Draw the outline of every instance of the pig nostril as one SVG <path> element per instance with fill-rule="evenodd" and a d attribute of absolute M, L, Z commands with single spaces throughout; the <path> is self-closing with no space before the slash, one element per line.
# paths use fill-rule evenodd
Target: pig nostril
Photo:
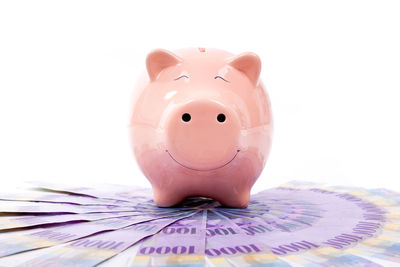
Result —
<path fill-rule="evenodd" d="M 184 113 L 182 116 L 182 120 L 186 122 L 189 122 L 191 119 L 191 117 L 189 113 Z"/>
<path fill-rule="evenodd" d="M 222 114 L 220 114 L 217 116 L 217 120 L 222 123 L 223 122 L 224 122 L 226 118 L 224 114 L 220 113 Z"/>

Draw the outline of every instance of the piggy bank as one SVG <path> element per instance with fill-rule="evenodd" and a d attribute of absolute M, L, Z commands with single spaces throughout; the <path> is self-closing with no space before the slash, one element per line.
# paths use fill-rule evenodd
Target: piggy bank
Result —
<path fill-rule="evenodd" d="M 139 167 L 152 185 L 155 203 L 162 207 L 172 206 L 191 196 L 200 196 L 212 198 L 225 206 L 240 208 L 246 207 L 249 202 L 251 188 L 263 170 L 270 150 L 272 133 L 272 121 L 269 97 L 260 79 L 261 63 L 260 59 L 256 54 L 248 52 L 235 55 L 219 49 L 189 48 L 171 52 L 160 48 L 148 54 L 146 60 L 147 72 L 144 72 L 134 91 L 130 120 L 130 137 L 132 149 Z"/>

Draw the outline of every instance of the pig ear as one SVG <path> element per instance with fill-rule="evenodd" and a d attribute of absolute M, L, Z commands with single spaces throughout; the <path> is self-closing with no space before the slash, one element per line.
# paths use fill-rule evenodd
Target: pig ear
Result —
<path fill-rule="evenodd" d="M 149 75 L 151 81 L 152 81 L 156 80 L 160 72 L 164 69 L 182 62 L 182 59 L 173 53 L 166 50 L 160 49 L 156 49 L 148 54 L 146 59 L 146 63 L 147 71 Z"/>
<path fill-rule="evenodd" d="M 249 52 L 245 52 L 233 57 L 229 59 L 228 60 L 228 64 L 238 70 L 244 73 L 254 85 L 257 85 L 261 70 L 261 61 L 259 57 L 254 53 Z"/>

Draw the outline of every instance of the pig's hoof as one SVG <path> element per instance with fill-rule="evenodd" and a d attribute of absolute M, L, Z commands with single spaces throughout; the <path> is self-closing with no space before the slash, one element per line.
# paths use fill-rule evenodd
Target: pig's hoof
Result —
<path fill-rule="evenodd" d="M 183 201 L 185 197 L 184 197 L 179 194 L 178 194 L 171 192 L 164 192 L 167 190 L 154 190 L 154 201 L 157 206 L 162 207 L 170 207 L 180 203 L 182 201 Z"/>
<path fill-rule="evenodd" d="M 219 199 L 217 199 L 221 204 L 228 207 L 237 208 L 245 208 L 248 206 L 250 199 L 250 192 L 244 192 L 234 197 L 231 195 L 225 198 L 223 197 Z"/>

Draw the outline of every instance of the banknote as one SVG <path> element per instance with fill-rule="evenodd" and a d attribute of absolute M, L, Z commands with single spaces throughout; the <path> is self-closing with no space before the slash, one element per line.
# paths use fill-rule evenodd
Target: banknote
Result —
<path fill-rule="evenodd" d="M 127 201 L 132 203 L 131 208 L 142 211 L 142 212 L 157 213 L 163 212 L 164 208 L 161 208 L 155 205 L 152 196 L 152 190 L 148 188 L 137 187 L 133 186 L 123 186 L 112 184 L 105 184 L 96 186 L 96 188 L 86 187 L 65 187 L 55 184 L 40 182 L 36 188 L 43 189 L 53 192 L 62 192 L 66 193 L 105 199 Z M 169 207 L 169 210 L 174 210 L 179 211 L 186 210 L 190 210 L 197 205 L 209 205 L 210 202 L 215 204 L 216 202 L 207 198 L 197 197 L 187 198 L 176 207 Z"/>
<path fill-rule="evenodd" d="M 310 191 L 327 192 L 334 194 L 347 199 L 353 198 L 354 201 L 363 199 L 362 200 L 370 202 L 371 204 L 384 209 L 386 214 L 381 214 L 382 217 L 386 217 L 387 222 L 388 221 L 396 222 L 400 221 L 400 206 L 398 200 L 397 200 L 391 196 L 396 193 L 390 191 L 389 195 L 387 195 L 387 190 L 378 190 L 381 194 L 374 194 L 376 189 L 364 189 L 357 187 L 338 187 L 322 187 L 316 188 L 310 187 L 306 188 L 306 192 Z M 286 187 L 282 187 L 276 188 L 282 190 L 291 191 L 293 192 L 300 189 L 292 186 L 291 188 Z M 265 192 L 266 194 L 270 191 L 266 190 Z M 285 197 L 285 195 L 281 195 L 281 197 Z M 320 202 L 317 203 L 320 204 Z"/>
<path fill-rule="evenodd" d="M 336 192 L 340 192 L 344 193 L 344 192 L 364 199 L 379 205 L 384 206 L 388 208 L 398 208 L 400 201 L 400 197 L 393 194 L 394 193 L 388 193 L 385 189 L 385 191 L 377 189 L 366 189 L 358 187 L 351 187 L 351 188 L 339 186 L 333 186 L 328 189 L 333 190 Z"/>
<path fill-rule="evenodd" d="M 29 251 L 12 255 L 5 257 L 0 258 L 0 266 L 5 267 L 22 267 L 31 267 L 25 263 L 35 259 L 40 258 L 56 251 L 65 244 L 60 244 L 55 246 L 34 250 Z M 135 257 L 141 242 L 138 243 L 121 252 L 96 266 L 107 267 L 130 267 L 133 259 Z M 57 266 L 61 266 L 57 264 L 53 264 L 48 267 Z"/>
<path fill-rule="evenodd" d="M 272 198 L 267 197 L 263 197 L 262 201 L 251 200 L 249 207 L 244 211 L 226 208 L 219 208 L 218 211 L 234 220 L 238 221 L 242 218 L 251 218 L 267 230 L 270 231 L 290 231 L 299 230 L 318 220 L 323 214 L 324 210 L 323 210 L 317 206 L 313 206 L 308 203 L 304 203 L 299 201 L 294 202 L 289 200 L 285 200 L 283 201 Z"/>
<path fill-rule="evenodd" d="M 67 214 L 49 215 L 39 216 L 35 215 L 29 216 L 0 216 L 0 231 L 8 230 L 16 228 L 20 228 L 36 226 L 49 224 L 53 224 L 71 222 L 78 222 L 98 220 L 102 219 L 119 217 L 128 216 L 140 215 L 142 214 L 136 211 L 134 212 L 107 212 L 75 214 Z"/>
<path fill-rule="evenodd" d="M 136 256 L 139 249 L 141 245 L 141 242 L 138 242 L 127 249 L 112 257 L 105 261 L 95 266 L 104 267 L 117 267 L 115 266 L 122 267 L 131 267 L 132 262 Z M 143 239 L 146 240 L 147 238 Z"/>
<path fill-rule="evenodd" d="M 60 192 L 104 199 L 106 200 L 127 201 L 133 204 L 129 206 L 129 204 L 119 207 L 120 209 L 126 206 L 145 212 L 156 213 L 162 212 L 164 209 L 156 206 L 153 201 L 151 189 L 131 186 L 122 186 L 111 184 L 100 185 L 95 188 L 87 187 L 63 187 L 59 185 L 46 183 L 41 182 L 37 188 L 47 190 L 53 192 Z M 191 210 L 194 204 L 193 201 L 197 201 L 204 202 L 204 198 L 200 198 L 200 200 L 193 198 L 180 203 L 179 207 L 171 207 L 168 209 L 177 211 L 186 210 Z M 189 207 L 185 207 L 185 203 L 190 203 Z"/>
<path fill-rule="evenodd" d="M 102 212 L 110 212 L 133 211 L 132 207 L 127 206 L 105 205 L 77 205 L 65 203 L 49 203 L 47 202 L 38 204 L 37 202 L 27 201 L 14 201 L 0 200 L 0 213 L 79 213 Z"/>
<path fill-rule="evenodd" d="M 368 190 L 371 194 L 378 195 L 382 196 L 386 198 L 394 199 L 397 201 L 399 201 L 400 199 L 400 193 L 398 192 L 383 188 L 376 188 L 372 189 L 368 189 Z"/>
<path fill-rule="evenodd" d="M 316 217 L 308 216 L 290 217 L 296 214 L 303 214 L 295 205 L 296 211 L 286 211 L 287 215 L 282 222 L 285 227 L 274 227 L 275 224 L 280 223 L 276 219 L 263 224 L 264 218 L 261 212 L 259 216 L 240 216 L 240 214 L 229 212 L 223 209 L 217 211 L 226 216 L 233 222 L 246 231 L 250 238 L 256 238 L 269 244 L 273 253 L 280 256 L 306 251 L 326 246 L 335 246 L 343 248 L 378 234 L 383 228 L 386 222 L 383 210 L 370 203 L 346 196 L 346 199 L 340 194 L 330 194 L 305 190 L 292 192 L 292 198 L 296 200 L 308 201 L 315 206 L 318 206 L 320 210 L 320 216 Z M 324 194 L 325 201 L 320 200 L 319 194 Z M 296 227 L 296 223 L 302 223 L 304 226 L 300 228 Z M 283 197 L 282 201 L 288 202 L 289 200 Z M 267 200 L 264 204 L 268 204 Z M 338 205 L 341 209 L 337 209 Z M 315 216 L 315 212 L 311 213 Z"/>
<path fill-rule="evenodd" d="M 140 246 L 136 255 L 131 264 L 132 267 L 149 266 L 168 266 L 205 266 L 204 257 L 206 233 L 206 228 L 207 210 L 202 210 L 188 218 L 182 219 L 166 227 L 149 239 L 144 241 Z"/>
<path fill-rule="evenodd" d="M 392 262 L 396 262 L 400 267 L 400 240 L 389 235 L 381 234 L 381 235 L 367 239 L 359 243 L 355 246 L 346 250 L 355 254 L 363 256 L 368 256 L 385 260 L 388 260 Z"/>
<path fill-rule="evenodd" d="M 192 213 L 172 218 L 167 218 L 154 220 L 122 228 L 118 230 L 104 233 L 100 233 L 96 235 L 76 240 L 63 245 L 56 250 L 37 258 L 34 258 L 22 264 L 28 266 L 50 266 L 54 265 L 63 266 L 72 266 L 81 267 L 94 266 L 105 261 L 130 247 L 141 240 L 147 237 L 155 234 L 176 221 L 187 217 L 193 215 L 193 211 Z"/>
<path fill-rule="evenodd" d="M 281 185 L 281 187 L 286 187 L 300 189 L 309 189 L 313 188 L 324 189 L 332 191 L 341 192 L 345 192 L 353 195 L 362 196 L 367 198 L 371 198 L 380 197 L 386 200 L 391 201 L 396 201 L 398 205 L 400 198 L 400 193 L 388 189 L 382 188 L 377 188 L 369 189 L 357 186 L 341 186 L 332 184 L 311 182 L 299 181 L 294 180 Z"/>
<path fill-rule="evenodd" d="M 5 239 L 2 239 L 0 245 L 0 257 L 34 249 L 52 246 L 81 238 L 104 231 L 107 231 L 119 229 L 132 225 L 149 221 L 160 219 L 160 217 L 156 217 L 149 215 L 136 215 L 132 216 L 128 216 L 113 218 L 109 218 L 90 222 L 80 223 L 78 227 L 75 223 L 71 225 L 38 229 L 38 230 L 24 234 L 18 234 L 18 232 Z M 165 216 L 169 218 L 173 216 Z"/>
<path fill-rule="evenodd" d="M 212 210 L 209 214 L 207 221 L 206 234 L 206 248 L 205 252 L 206 258 L 206 264 L 210 266 L 222 267 L 229 266 L 244 266 L 291 266 L 280 259 L 270 251 L 269 246 L 259 240 L 253 239 L 249 239 L 249 235 L 241 228 L 239 227 L 228 218 L 220 214 L 218 211 Z"/>
<path fill-rule="evenodd" d="M 152 192 L 150 188 L 145 188 L 133 186 L 125 186 L 113 184 L 102 184 L 98 185 L 94 188 L 85 186 L 74 187 L 68 186 L 63 186 L 59 184 L 52 183 L 39 181 L 34 181 L 29 183 L 35 188 L 45 190 L 52 192 L 60 192 L 78 195 L 99 198 L 126 201 L 137 203 L 139 201 L 144 201 L 148 200 L 152 198 Z"/>
<path fill-rule="evenodd" d="M 284 257 L 284 260 L 293 266 L 299 266 L 312 267 L 316 266 L 337 267 L 350 266 L 358 267 L 362 266 L 369 267 L 384 267 L 384 266 L 374 261 L 364 257 L 354 254 L 329 247 L 317 249 L 297 255 L 295 254 Z"/>
<path fill-rule="evenodd" d="M 45 202 L 51 202 L 64 203 L 86 205 L 115 205 L 119 206 L 128 205 L 128 206 L 133 204 L 129 201 L 126 201 L 114 199 L 106 199 L 89 196 L 75 195 L 66 193 L 46 192 L 39 190 L 18 190 L 20 191 L 0 195 L 0 200 L 26 201 Z"/>
<path fill-rule="evenodd" d="M 78 223 L 86 221 L 90 221 L 109 218 L 121 217 L 126 216 L 143 215 L 143 212 L 139 211 L 125 211 L 121 212 L 97 212 L 85 213 L 65 214 L 61 214 L 45 213 L 46 215 L 37 216 L 39 215 L 18 216 L 0 216 L 0 231 L 8 230 L 16 228 L 20 228 L 37 226 L 41 225 L 62 223 L 69 222 L 76 222 Z M 146 214 L 150 214 L 161 217 L 170 215 L 174 215 L 176 213 L 180 214 L 180 211 L 164 209 L 156 213 L 151 213 L 147 212 Z"/>

